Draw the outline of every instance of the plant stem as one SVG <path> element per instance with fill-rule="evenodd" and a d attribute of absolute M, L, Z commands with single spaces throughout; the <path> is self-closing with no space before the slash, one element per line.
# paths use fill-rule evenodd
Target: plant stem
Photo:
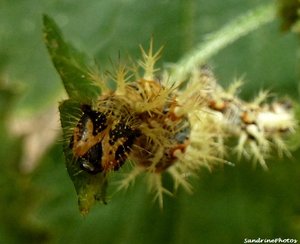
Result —
<path fill-rule="evenodd" d="M 261 6 L 256 9 L 252 10 L 245 14 L 232 21 L 219 30 L 209 35 L 207 39 L 199 44 L 195 49 L 190 52 L 175 64 L 171 69 L 171 73 L 174 80 L 180 82 L 186 79 L 189 74 L 193 69 L 198 67 L 205 63 L 207 60 L 224 48 L 235 41 L 260 27 L 272 21 L 275 17 L 276 12 L 274 2 L 273 4 L 265 5 Z"/>

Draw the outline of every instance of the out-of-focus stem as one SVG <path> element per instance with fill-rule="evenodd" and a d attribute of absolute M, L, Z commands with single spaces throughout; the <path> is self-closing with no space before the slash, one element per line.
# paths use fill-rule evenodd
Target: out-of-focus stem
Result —
<path fill-rule="evenodd" d="M 261 6 L 256 9 L 252 10 L 245 14 L 232 21 L 219 30 L 209 35 L 207 39 L 199 44 L 195 49 L 190 52 L 185 56 L 175 65 L 171 69 L 172 78 L 179 82 L 184 80 L 195 67 L 198 67 L 222 49 L 235 41 L 262 26 L 272 21 L 275 17 L 276 13 L 275 4 L 265 5 Z"/>

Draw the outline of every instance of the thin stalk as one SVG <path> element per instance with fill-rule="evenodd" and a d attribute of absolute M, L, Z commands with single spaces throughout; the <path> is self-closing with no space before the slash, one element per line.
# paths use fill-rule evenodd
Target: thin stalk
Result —
<path fill-rule="evenodd" d="M 270 22 L 275 18 L 276 12 L 275 6 L 273 2 L 273 4 L 265 5 L 261 6 L 256 9 L 252 10 L 245 14 L 232 21 L 219 30 L 209 35 L 207 39 L 199 44 L 195 49 L 190 52 L 175 64 L 171 69 L 171 73 L 174 80 L 176 79 L 179 82 L 185 80 L 186 78 L 193 69 L 205 63 L 210 58 L 224 48 L 235 41 L 262 26 Z"/>

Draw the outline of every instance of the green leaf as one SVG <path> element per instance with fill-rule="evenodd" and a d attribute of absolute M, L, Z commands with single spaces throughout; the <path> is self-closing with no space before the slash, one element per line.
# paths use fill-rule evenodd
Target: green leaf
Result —
<path fill-rule="evenodd" d="M 98 97 L 100 93 L 100 87 L 95 84 L 90 78 L 88 65 L 86 63 L 86 59 L 85 55 L 78 51 L 70 44 L 65 41 L 61 32 L 54 20 L 45 14 L 43 18 L 44 26 L 44 40 L 50 55 L 52 59 L 52 61 L 62 80 L 65 88 L 70 98 L 75 99 L 82 101 L 88 101 Z"/>
<path fill-rule="evenodd" d="M 86 215 L 89 211 L 93 204 L 97 201 L 101 201 L 105 204 L 105 196 L 107 185 L 107 180 L 105 175 L 103 174 L 92 175 L 82 170 L 79 165 L 77 161 L 74 157 L 69 145 L 72 134 L 73 128 L 78 123 L 78 119 L 77 119 L 80 115 L 80 103 L 75 100 L 66 100 L 61 103 L 59 107 L 61 123 L 63 131 L 63 145 L 67 170 L 76 190 L 78 198 L 78 203 L 81 214 Z"/>
<path fill-rule="evenodd" d="M 85 55 L 78 51 L 71 45 L 64 41 L 62 34 L 55 22 L 51 18 L 44 14 L 44 32 L 45 42 L 54 65 L 60 75 L 70 99 L 63 102 L 60 106 L 60 116 L 64 140 L 64 150 L 66 161 L 66 166 L 70 177 L 73 182 L 77 193 L 80 212 L 83 214 L 87 214 L 91 206 L 97 201 L 105 202 L 105 191 L 107 184 L 106 178 L 104 174 L 91 175 L 80 169 L 79 165 L 76 159 L 75 160 L 69 145 L 73 129 L 77 124 L 81 114 L 80 107 L 82 103 L 88 103 L 92 100 L 97 98 L 100 94 L 100 89 L 89 77 L 89 70 L 85 60 L 86 60 Z"/>

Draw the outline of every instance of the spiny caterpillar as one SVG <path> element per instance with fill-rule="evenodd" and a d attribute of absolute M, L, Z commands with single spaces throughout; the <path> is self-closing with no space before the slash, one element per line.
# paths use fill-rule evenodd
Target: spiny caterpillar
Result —
<path fill-rule="evenodd" d="M 297 123 L 294 117 L 291 101 L 287 100 L 275 101 L 269 104 L 265 101 L 268 95 L 268 92 L 261 92 L 258 97 L 251 102 L 246 102 L 237 97 L 237 90 L 242 85 L 240 81 L 235 82 L 229 87 L 227 91 L 217 84 L 215 79 L 210 71 L 203 69 L 200 76 L 202 75 L 202 80 L 209 81 L 210 85 L 214 87 L 213 92 L 206 96 L 207 103 L 209 110 L 213 112 L 216 123 L 220 123 L 225 130 L 227 135 L 238 138 L 238 144 L 235 149 L 240 159 L 242 155 L 248 158 L 253 158 L 254 162 L 258 161 L 265 170 L 267 169 L 265 159 L 271 151 L 272 145 L 278 152 L 281 158 L 285 152 L 288 157 L 290 154 L 284 141 L 284 138 L 287 134 L 295 132 Z"/>
<path fill-rule="evenodd" d="M 178 82 L 169 75 L 162 75 L 158 78 L 154 66 L 160 55 L 160 50 L 153 54 L 151 42 L 149 53 L 142 50 L 143 60 L 137 65 L 145 71 L 141 78 L 137 72 L 133 81 L 129 73 L 131 69 L 121 65 L 112 76 L 116 84 L 116 89 L 110 89 L 103 79 L 91 72 L 90 77 L 103 91 L 99 98 L 81 106 L 81 113 L 69 139 L 69 147 L 80 168 L 90 174 L 97 174 L 101 173 L 105 175 L 118 170 L 127 162 L 131 162 L 132 170 L 120 184 L 120 189 L 128 187 L 135 177 L 144 172 L 152 190 L 162 207 L 164 193 L 172 194 L 162 186 L 162 173 L 168 172 L 174 180 L 174 189 L 181 185 L 190 192 L 192 188 L 187 179 L 189 175 L 194 175 L 202 165 L 210 169 L 214 166 L 230 162 L 224 159 L 227 153 L 225 140 L 231 136 L 238 138 L 236 149 L 238 156 L 245 156 L 259 162 L 263 168 L 267 168 L 265 160 L 273 144 L 277 146 L 279 153 L 288 152 L 283 139 L 283 135 L 294 131 L 296 124 L 290 104 L 286 102 L 274 102 L 270 104 L 263 103 L 266 96 L 262 94 L 254 102 L 245 102 L 237 97 L 235 93 L 240 83 L 235 83 L 225 91 L 217 82 L 209 68 L 202 67 L 192 72 L 188 82 Z"/>

